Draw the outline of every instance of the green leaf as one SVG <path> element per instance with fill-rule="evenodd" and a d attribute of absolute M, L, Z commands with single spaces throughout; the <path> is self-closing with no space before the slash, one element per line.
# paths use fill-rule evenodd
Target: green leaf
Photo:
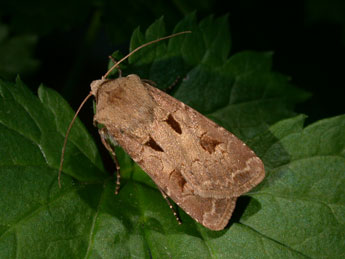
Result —
<path fill-rule="evenodd" d="M 67 127 L 73 116 L 73 112 L 66 102 L 54 91 L 41 86 L 38 92 L 40 100 L 32 94 L 22 82 L 18 79 L 16 83 L 12 84 L 1 81 L 1 111 L 1 124 L 2 142 L 1 149 L 3 155 L 5 153 L 9 155 L 0 157 L 2 165 L 14 165 L 18 164 L 22 166 L 29 165 L 46 166 L 51 170 L 59 166 L 62 147 L 62 141 L 66 133 Z M 90 181 L 100 179 L 103 168 L 99 154 L 89 134 L 79 120 L 77 120 L 74 127 L 71 132 L 65 155 L 65 159 L 64 170 L 74 176 L 78 176 L 80 180 Z"/>
<path fill-rule="evenodd" d="M 144 78 L 175 82 L 174 74 L 182 77 L 172 92 L 176 97 L 197 109 L 224 126 L 241 138 L 263 159 L 267 174 L 265 180 L 255 189 L 238 199 L 236 210 L 228 226 L 223 231 L 210 231 L 194 221 L 179 208 L 182 225 L 178 225 L 171 211 L 152 181 L 121 149 L 116 151 L 121 167 L 122 182 L 119 194 L 114 196 L 115 180 L 104 170 L 99 153 L 92 139 L 78 119 L 71 132 L 66 150 L 61 190 L 57 184 L 57 175 L 65 132 L 73 116 L 71 109 L 56 91 L 40 86 L 37 99 L 18 78 L 16 83 L 0 82 L 0 210 L 0 258 L 126 258 L 130 257 L 155 258 L 289 258 L 316 257 L 341 258 L 345 249 L 343 234 L 345 230 L 345 203 L 343 187 L 345 183 L 345 115 L 323 120 L 303 129 L 304 115 L 292 117 L 294 104 L 305 99 L 307 94 L 288 83 L 288 77 L 271 71 L 272 53 L 241 52 L 228 57 L 231 44 L 229 35 L 214 34 L 214 28 L 227 28 L 225 17 L 216 19 L 209 17 L 199 23 L 196 22 L 195 15 L 191 14 L 177 25 L 173 32 L 194 28 L 192 35 L 183 35 L 148 48 L 147 55 L 136 60 L 134 55 L 127 72 L 140 70 Z M 160 37 L 165 34 L 164 22 L 159 18 L 144 35 L 135 31 L 132 42 L 139 44 L 155 36 Z M 162 65 L 162 71 L 174 71 L 169 74 L 159 74 L 158 64 Z"/>
<path fill-rule="evenodd" d="M 345 228 L 345 200 L 344 195 L 345 173 L 345 141 L 344 137 L 345 127 L 345 115 L 316 122 L 303 130 L 302 124 L 305 117 L 300 116 L 280 122 L 271 127 L 270 131 L 258 138 L 258 142 L 266 141 L 270 143 L 265 150 L 260 150 L 268 174 L 261 186 L 260 190 L 251 195 L 253 200 L 248 204 L 255 203 L 261 208 L 253 214 L 251 210 L 247 210 L 242 217 L 240 222 L 264 236 L 268 237 L 292 249 L 310 257 L 335 258 L 341 258 L 345 248 L 344 236 Z"/>
<path fill-rule="evenodd" d="M 141 33 L 139 27 L 135 30 L 132 36 L 130 44 L 130 49 L 131 51 L 140 46 L 144 38 L 148 42 L 159 38 L 165 36 L 165 26 L 164 21 L 162 16 L 146 30 L 145 36 Z M 129 58 L 129 62 L 138 65 L 144 64 L 148 64 L 152 63 L 155 58 L 163 55 L 165 51 L 165 46 L 160 42 L 153 45 L 147 47 L 133 55 Z"/>

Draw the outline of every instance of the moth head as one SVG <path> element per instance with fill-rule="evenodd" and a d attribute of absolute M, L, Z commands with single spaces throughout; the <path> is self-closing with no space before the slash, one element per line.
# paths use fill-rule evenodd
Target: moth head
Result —
<path fill-rule="evenodd" d="M 98 79 L 100 80 L 96 80 L 92 81 L 90 86 L 91 88 L 91 93 L 93 96 L 97 96 L 98 89 L 99 89 L 102 84 L 107 80 L 103 79 Z"/>

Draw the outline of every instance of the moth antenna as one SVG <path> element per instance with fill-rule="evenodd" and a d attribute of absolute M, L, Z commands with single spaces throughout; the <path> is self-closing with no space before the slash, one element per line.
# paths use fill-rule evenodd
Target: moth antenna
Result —
<path fill-rule="evenodd" d="M 77 110 L 72 120 L 69 125 L 67 130 L 66 133 L 63 146 L 61 155 L 60 164 L 58 175 L 58 185 L 60 189 L 61 187 L 61 175 L 63 164 L 64 159 L 64 155 L 68 138 L 70 131 L 81 109 L 85 103 L 92 95 L 91 91 L 84 99 Z"/>
<path fill-rule="evenodd" d="M 102 78 L 103 79 L 105 79 L 113 69 L 114 69 L 121 63 L 126 59 L 139 50 L 147 46 L 166 39 L 172 38 L 179 35 L 188 33 L 192 33 L 192 31 L 184 31 L 182 32 L 176 33 L 171 35 L 154 40 L 146 43 L 138 47 L 125 56 L 112 66 Z"/>
<path fill-rule="evenodd" d="M 118 66 L 117 70 L 118 68 L 119 77 L 122 77 L 122 71 Z M 109 56 L 109 60 L 110 58 L 114 64 L 116 64 L 116 60 L 111 56 Z"/>

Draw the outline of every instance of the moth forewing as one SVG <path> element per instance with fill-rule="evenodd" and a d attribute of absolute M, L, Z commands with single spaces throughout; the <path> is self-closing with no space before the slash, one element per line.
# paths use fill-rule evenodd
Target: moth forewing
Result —
<path fill-rule="evenodd" d="M 148 88 L 158 105 L 166 110 L 170 117 L 177 121 L 183 130 L 180 136 L 180 146 L 176 146 L 177 149 L 184 153 L 182 157 L 189 157 L 189 161 L 185 161 L 181 166 L 186 168 L 182 172 L 188 172 L 192 168 L 194 173 L 200 171 L 200 174 L 193 174 L 187 173 L 183 176 L 189 179 L 195 191 L 200 195 L 204 197 L 216 197 L 221 198 L 239 196 L 248 191 L 254 186 L 261 182 L 264 177 L 264 167 L 262 161 L 256 156 L 254 152 L 235 136 L 225 129 L 204 116 L 190 107 L 156 88 L 148 86 Z M 174 149 L 168 148 L 168 153 Z M 161 134 L 157 133 L 157 137 Z M 182 147 L 186 147 L 184 151 Z"/>
<path fill-rule="evenodd" d="M 232 134 L 185 104 L 144 82 L 136 75 L 129 76 L 107 81 L 94 81 L 91 86 L 93 94 L 96 98 L 96 113 L 93 120 L 105 126 L 106 133 L 113 137 L 116 141 L 139 165 L 149 175 L 162 191 L 172 198 L 175 202 L 197 221 L 210 229 L 219 230 L 225 227 L 233 211 L 237 197 L 246 192 L 264 179 L 264 168 L 260 159 L 241 141 Z"/>

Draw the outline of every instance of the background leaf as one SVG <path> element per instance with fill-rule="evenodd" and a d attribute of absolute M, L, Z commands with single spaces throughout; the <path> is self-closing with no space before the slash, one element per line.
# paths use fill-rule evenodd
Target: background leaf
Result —
<path fill-rule="evenodd" d="M 29 74 L 37 68 L 39 64 L 39 61 L 33 58 L 33 48 L 37 41 L 37 37 L 33 35 L 20 35 L 12 37 L 9 36 L 10 32 L 8 26 L 4 25 L 0 23 L 0 57 L 1 55 L 0 64 L 0 77 L 8 79 L 13 79 L 18 73 L 26 75 Z"/>
<path fill-rule="evenodd" d="M 305 116 L 294 116 L 293 107 L 309 95 L 290 84 L 287 77 L 271 70 L 272 53 L 242 52 L 228 57 L 231 45 L 229 33 L 214 34 L 214 28 L 220 28 L 224 32 L 228 31 L 226 16 L 219 18 L 208 17 L 198 23 L 194 13 L 185 17 L 175 28 L 175 32 L 193 27 L 193 34 L 181 36 L 145 49 L 145 56 L 131 56 L 127 73 L 135 72 L 145 78 L 157 81 L 159 87 L 166 88 L 161 82 L 174 82 L 180 77 L 172 94 L 230 130 L 247 143 L 263 159 L 267 173 L 265 181 L 249 193 L 239 198 L 235 212 L 227 228 L 222 231 L 210 231 L 194 221 L 179 208 L 183 225 L 178 225 L 168 206 L 150 179 L 120 149 L 118 153 L 123 179 L 119 195 L 114 195 L 114 180 L 103 167 L 99 153 L 91 137 L 79 121 L 74 126 L 66 153 L 62 189 L 57 188 L 57 173 L 64 134 L 73 113 L 61 96 L 53 90 L 40 86 L 37 99 L 18 78 L 15 84 L 0 80 L 0 152 L 6 156 L 0 156 L 0 235 L 0 258 L 41 258 L 125 258 L 129 257 L 162 258 L 168 257 L 205 258 L 327 257 L 341 258 L 345 249 L 343 234 L 344 228 L 345 202 L 343 198 L 345 142 L 344 138 L 345 116 L 340 116 L 323 120 L 303 128 Z M 131 48 L 167 33 L 163 19 L 159 19 L 142 35 L 138 29 L 133 35 Z M 160 65 L 163 71 L 174 70 L 168 74 L 158 71 Z"/>
<path fill-rule="evenodd" d="M 159 46 L 153 45 L 130 57 L 129 63 L 139 62 L 133 65 L 131 72 L 138 74 L 143 78 L 148 78 L 156 82 L 159 88 L 167 88 L 177 80 L 180 84 L 173 93 L 176 98 L 205 114 L 235 134 L 243 140 L 248 140 L 278 120 L 294 115 L 293 109 L 294 105 L 307 99 L 309 94 L 295 87 L 289 83 L 289 78 L 271 70 L 272 62 L 272 53 L 242 52 L 228 58 L 231 43 L 226 16 L 219 18 L 208 17 L 197 24 L 195 14 L 191 14 L 177 24 L 174 32 L 192 30 L 192 33 L 174 38 L 167 42 L 160 42 Z M 155 35 L 150 37 L 141 35 L 139 29 L 134 32 L 131 42 L 131 50 L 144 43 L 160 37 L 164 36 L 164 24 L 160 18 L 148 28 L 145 35 Z M 221 31 L 218 36 L 214 35 L 214 31 Z"/>

